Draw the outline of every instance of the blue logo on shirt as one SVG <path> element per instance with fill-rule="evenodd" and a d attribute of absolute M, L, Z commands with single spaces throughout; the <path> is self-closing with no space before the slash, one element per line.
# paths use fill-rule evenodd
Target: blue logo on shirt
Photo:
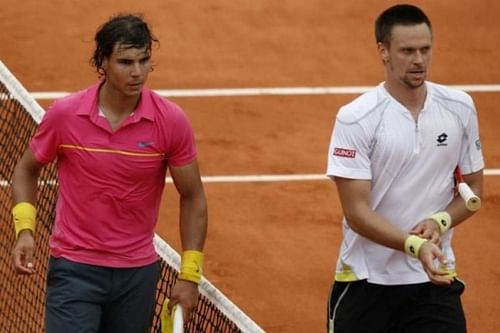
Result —
<path fill-rule="evenodd" d="M 139 141 L 137 144 L 137 146 L 141 148 L 145 148 L 148 147 L 153 146 L 154 142 L 150 141 Z"/>

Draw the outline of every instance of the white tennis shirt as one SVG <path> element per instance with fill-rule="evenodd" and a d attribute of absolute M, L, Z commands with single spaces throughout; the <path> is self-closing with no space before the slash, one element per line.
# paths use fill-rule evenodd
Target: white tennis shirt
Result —
<path fill-rule="evenodd" d="M 464 92 L 426 81 L 427 95 L 424 106 L 416 121 L 409 111 L 386 91 L 383 83 L 344 106 L 338 111 L 329 149 L 327 175 L 353 179 L 371 180 L 371 207 L 391 223 L 408 232 L 418 223 L 432 214 L 445 209 L 453 197 L 453 170 L 459 165 L 464 175 L 481 170 L 484 166 L 479 137 L 477 114 L 471 97 Z M 344 217 L 343 226 L 344 239 L 342 243 L 336 269 L 336 280 L 347 280 L 366 279 L 372 283 L 388 285 L 420 283 L 430 280 L 421 265 L 420 261 L 404 253 L 375 243 L 359 235 L 350 228 Z M 443 250 L 449 262 L 448 270 L 455 270 L 455 258 L 451 247 L 452 229 L 443 236 Z"/>

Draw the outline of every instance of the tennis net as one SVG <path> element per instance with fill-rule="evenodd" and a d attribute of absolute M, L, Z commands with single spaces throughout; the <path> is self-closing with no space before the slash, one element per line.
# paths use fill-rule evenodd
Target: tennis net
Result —
<path fill-rule="evenodd" d="M 0 218 L 0 326 L 3 333 L 36 333 L 44 331 L 44 307 L 47 265 L 49 254 L 48 241 L 55 215 L 55 205 L 58 187 L 55 162 L 43 167 L 38 184 L 37 213 L 38 224 L 35 239 L 37 245 L 36 260 L 36 273 L 30 277 L 16 274 L 11 263 L 11 252 L 16 240 L 11 218 L 11 190 L 10 186 L 14 167 L 22 155 L 42 118 L 44 111 L 0 60 Z M 222 333 L 231 332 L 257 333 L 264 331 L 207 280 L 203 277 L 200 286 L 200 299 L 193 317 L 186 325 L 186 332 Z M 161 277 L 157 286 L 156 309 L 150 333 L 161 333 L 160 313 L 163 302 L 170 293 L 173 285 L 177 278 L 180 261 L 179 254 L 156 234 L 153 242 L 161 260 Z"/>

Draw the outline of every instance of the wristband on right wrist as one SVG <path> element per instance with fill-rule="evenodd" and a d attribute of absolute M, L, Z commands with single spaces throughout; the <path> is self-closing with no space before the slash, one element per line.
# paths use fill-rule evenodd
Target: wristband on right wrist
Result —
<path fill-rule="evenodd" d="M 181 266 L 179 278 L 182 280 L 186 280 L 199 284 L 201 280 L 204 255 L 202 252 L 194 250 L 187 250 L 183 252 L 181 258 Z"/>
<path fill-rule="evenodd" d="M 35 233 L 36 221 L 36 209 L 31 203 L 27 202 L 20 202 L 13 207 L 12 212 L 16 234 L 16 238 L 18 238 L 19 234 L 22 230 L 28 229 L 32 231 L 33 235 Z"/>
<path fill-rule="evenodd" d="M 417 258 L 419 258 L 419 254 L 421 246 L 426 242 L 429 241 L 425 239 L 414 235 L 410 235 L 405 241 L 404 248 L 406 253 L 411 256 Z"/>
<path fill-rule="evenodd" d="M 451 217 L 449 213 L 445 211 L 441 211 L 430 216 L 429 219 L 431 219 L 436 222 L 436 223 L 439 227 L 441 234 L 443 234 L 451 228 L 452 221 Z"/>

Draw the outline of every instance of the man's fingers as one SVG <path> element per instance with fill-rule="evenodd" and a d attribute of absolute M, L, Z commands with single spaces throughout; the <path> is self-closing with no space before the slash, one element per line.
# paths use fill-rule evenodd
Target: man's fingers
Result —
<path fill-rule="evenodd" d="M 192 309 L 183 309 L 183 316 L 184 322 L 188 322 L 189 321 L 191 317 Z"/>
<path fill-rule="evenodd" d="M 170 313 L 172 313 L 173 307 L 179 303 L 178 299 L 174 296 L 175 297 L 171 297 L 169 301 L 167 306 L 169 314 Z"/>
<path fill-rule="evenodd" d="M 433 232 L 430 237 L 430 241 L 438 246 L 440 246 L 441 238 L 439 234 L 435 232 Z"/>
<path fill-rule="evenodd" d="M 452 283 L 453 278 L 449 276 L 449 272 L 448 272 L 440 267 L 446 267 L 447 261 L 445 257 L 439 249 L 435 244 L 429 242 L 430 248 L 429 247 L 430 252 L 422 258 L 422 263 L 425 271 L 429 277 L 432 283 L 439 285 L 444 285 Z M 439 267 L 436 267 L 434 259 L 437 259 L 440 263 Z"/>
<path fill-rule="evenodd" d="M 448 275 L 448 272 L 444 271 L 426 271 L 432 283 L 439 285 L 450 285 L 453 280 L 453 278 Z"/>
<path fill-rule="evenodd" d="M 34 270 L 34 262 L 33 253 L 32 249 L 29 249 L 25 250 L 25 259 L 24 261 L 26 268 L 33 270 Z"/>
<path fill-rule="evenodd" d="M 431 278 L 431 282 L 435 284 L 441 285 L 452 284 L 450 283 L 454 280 L 446 276 L 432 276 Z"/>
<path fill-rule="evenodd" d="M 419 224 L 410 231 L 410 234 L 418 235 L 422 233 L 423 229 L 422 225 Z"/>
<path fill-rule="evenodd" d="M 22 264 L 27 271 L 29 271 L 30 274 L 34 272 L 34 263 L 33 248 L 29 247 L 25 247 L 24 249 L 23 247 L 23 254 L 21 258 L 22 260 Z"/>
<path fill-rule="evenodd" d="M 33 263 L 27 264 L 26 264 L 24 259 L 22 255 L 18 254 L 14 256 L 14 267 L 17 272 L 21 274 L 31 274 L 34 272 Z"/>
<path fill-rule="evenodd" d="M 24 247 L 14 248 L 13 255 L 13 261 L 14 267 L 18 273 L 23 274 L 31 274 L 35 272 L 34 266 L 33 249 L 28 247 L 28 248 Z"/>
<path fill-rule="evenodd" d="M 14 266 L 14 267 L 18 272 L 22 272 L 23 268 L 21 256 L 21 253 L 14 251 L 12 258 Z"/>

